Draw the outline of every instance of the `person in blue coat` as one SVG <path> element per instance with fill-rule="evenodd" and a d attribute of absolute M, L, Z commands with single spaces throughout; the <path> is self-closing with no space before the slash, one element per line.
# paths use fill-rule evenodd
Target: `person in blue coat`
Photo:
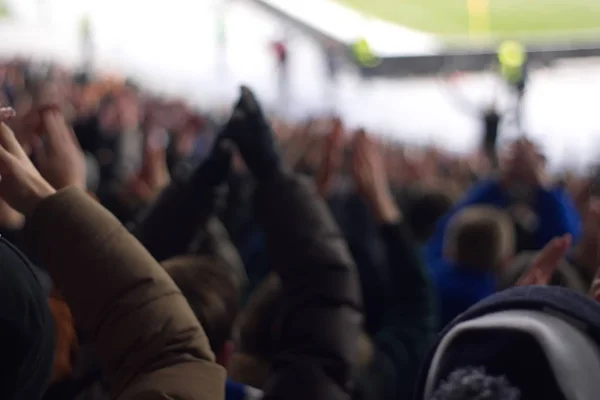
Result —
<path fill-rule="evenodd" d="M 461 265 L 454 262 L 444 254 L 445 243 L 448 227 L 453 218 L 467 207 L 479 205 L 491 206 L 508 211 L 515 204 L 517 199 L 531 211 L 528 223 L 530 229 L 533 249 L 540 249 L 554 237 L 570 234 L 575 243 L 580 235 L 580 219 L 573 203 L 565 191 L 559 187 L 551 187 L 545 184 L 543 162 L 529 142 L 519 141 L 512 148 L 512 157 L 508 160 L 498 178 L 480 181 L 471 188 L 462 201 L 458 202 L 445 217 L 439 221 L 426 249 L 426 260 L 437 288 L 437 293 L 442 315 L 441 320 L 443 326 L 472 305 L 497 291 L 493 265 Z M 522 223 L 525 217 L 517 216 L 517 222 Z M 488 251 L 492 249 L 482 249 Z"/>

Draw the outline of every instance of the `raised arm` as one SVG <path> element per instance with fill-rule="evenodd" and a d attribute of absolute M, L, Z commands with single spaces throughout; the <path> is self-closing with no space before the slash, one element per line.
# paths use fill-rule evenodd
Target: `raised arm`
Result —
<path fill-rule="evenodd" d="M 233 136 L 249 168 L 258 179 L 257 206 L 267 237 L 270 265 L 280 276 L 283 290 L 276 342 L 276 354 L 270 379 L 265 391 L 265 399 L 348 399 L 350 395 L 350 379 L 357 339 L 361 327 L 360 290 L 355 267 L 344 240 L 324 203 L 312 185 L 282 171 L 277 153 L 273 145 L 272 134 L 253 95 L 245 87 L 237 109 L 240 119 L 246 120 L 246 128 Z"/>
<path fill-rule="evenodd" d="M 353 152 L 353 174 L 356 185 L 380 226 L 380 232 L 387 254 L 389 275 L 390 297 L 385 308 L 382 328 L 374 336 L 374 351 L 371 363 L 362 370 L 358 380 L 356 399 L 397 399 L 410 398 L 418 376 L 419 367 L 434 339 L 437 328 L 437 318 L 431 286 L 416 243 L 411 234 L 390 192 L 383 161 L 375 145 L 363 134 L 356 137 Z"/>
<path fill-rule="evenodd" d="M 138 241 L 133 238 L 118 221 L 82 190 L 75 188 L 63 189 L 57 193 L 40 175 L 28 158 L 7 126 L 1 125 L 0 133 L 0 194 L 9 204 L 27 217 L 26 238 L 32 250 L 36 251 L 49 271 L 57 288 L 67 300 L 78 326 L 91 337 L 106 372 L 112 379 L 113 398 L 184 399 L 212 399 L 223 395 L 224 371 L 214 363 L 207 338 L 183 296 L 169 277 Z"/>
<path fill-rule="evenodd" d="M 132 231 L 138 239 L 159 262 L 164 260 L 187 252 L 198 230 L 203 228 L 215 211 L 216 203 L 219 193 L 219 185 L 225 181 L 228 175 L 231 156 L 229 149 L 219 142 L 209 157 L 195 171 L 178 170 L 168 188 L 164 189 L 157 199 L 142 216 Z"/>

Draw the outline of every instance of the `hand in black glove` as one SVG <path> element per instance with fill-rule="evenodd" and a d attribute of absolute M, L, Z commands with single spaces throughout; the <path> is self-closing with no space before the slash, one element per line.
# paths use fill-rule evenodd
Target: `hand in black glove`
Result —
<path fill-rule="evenodd" d="M 258 102 L 252 92 L 246 87 L 242 85 L 240 98 L 234 110 L 231 120 L 225 128 L 222 134 L 225 138 L 229 138 L 237 145 L 242 156 L 247 166 L 257 179 L 263 180 L 268 178 L 270 174 L 277 170 L 280 164 L 280 157 L 276 147 L 271 127 L 265 118 Z"/>
<path fill-rule="evenodd" d="M 244 130 L 245 121 L 241 118 L 239 113 L 234 113 L 231 118 L 223 128 L 216 138 L 215 143 L 211 152 L 205 160 L 193 171 L 188 170 L 178 174 L 179 180 L 193 186 L 199 190 L 210 190 L 226 182 L 230 172 L 231 161 L 235 144 L 229 137 L 231 132 Z"/>
<path fill-rule="evenodd" d="M 203 190 L 215 188 L 227 181 L 229 174 L 234 145 L 230 140 L 219 136 L 217 139 L 212 151 L 208 157 L 203 162 L 192 174 L 189 182 L 196 188 Z"/>

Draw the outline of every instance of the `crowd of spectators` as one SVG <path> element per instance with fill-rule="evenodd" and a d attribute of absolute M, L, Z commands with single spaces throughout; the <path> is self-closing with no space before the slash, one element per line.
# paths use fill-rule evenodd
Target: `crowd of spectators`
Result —
<path fill-rule="evenodd" d="M 600 389 L 600 278 L 600 208 L 595 176 L 548 175 L 544 156 L 535 144 L 522 138 L 501 151 L 496 147 L 500 117 L 491 110 L 484 115 L 481 147 L 463 155 L 387 141 L 361 129 L 351 132 L 337 116 L 292 123 L 265 114 L 251 89 L 242 85 L 239 98 L 225 117 L 205 114 L 183 100 L 159 97 L 125 79 L 78 73 L 53 65 L 11 59 L 0 66 L 0 208 L 0 335 L 5 348 L 0 377 L 0 397 L 8 399 L 252 399 L 463 400 L 594 399 Z"/>

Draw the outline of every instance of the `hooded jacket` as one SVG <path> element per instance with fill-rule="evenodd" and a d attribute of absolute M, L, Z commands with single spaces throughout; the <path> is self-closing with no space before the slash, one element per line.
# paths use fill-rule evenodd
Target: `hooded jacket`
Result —
<path fill-rule="evenodd" d="M 36 400 L 42 397 L 51 378 L 54 346 L 54 328 L 46 296 L 31 263 L 10 243 L 4 237 L 0 237 L 0 305 L 0 339 L 4 346 L 2 350 L 2 362 L 0 366 L 0 398 L 17 400 L 26 399 Z"/>

